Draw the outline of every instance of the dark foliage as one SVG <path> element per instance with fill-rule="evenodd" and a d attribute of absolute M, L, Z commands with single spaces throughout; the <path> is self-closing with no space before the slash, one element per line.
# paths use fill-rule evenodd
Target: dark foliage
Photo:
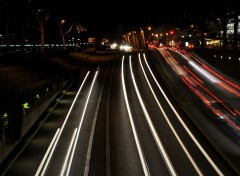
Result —
<path fill-rule="evenodd" d="M 21 129 L 23 121 L 23 110 L 22 103 L 29 102 L 32 107 L 35 103 L 36 99 L 36 95 L 40 95 L 40 97 L 46 96 L 46 89 L 49 89 L 48 93 L 51 94 L 54 85 L 59 85 L 71 75 L 76 72 L 73 72 L 79 67 L 77 66 L 74 58 L 67 56 L 48 55 L 40 56 L 34 56 L 12 55 L 10 56 L 5 56 L 0 58 L 0 115 L 1 118 L 6 111 L 8 115 L 8 125 L 4 127 L 7 141 L 11 143 L 16 141 L 21 138 Z"/>

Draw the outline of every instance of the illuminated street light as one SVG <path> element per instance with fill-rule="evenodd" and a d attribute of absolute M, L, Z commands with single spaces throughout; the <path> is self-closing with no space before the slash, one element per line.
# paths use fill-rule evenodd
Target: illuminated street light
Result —
<path fill-rule="evenodd" d="M 61 21 L 61 25 L 62 25 L 66 22 L 65 21 L 63 18 Z"/>
<path fill-rule="evenodd" d="M 66 49 L 65 38 L 66 33 L 67 34 L 72 30 L 73 24 L 71 24 L 71 26 L 65 30 L 63 28 L 65 22 L 66 22 L 63 18 L 60 23 L 61 23 L 61 31 L 60 31 L 62 38 L 63 49 L 65 50 Z"/>
<path fill-rule="evenodd" d="M 61 21 L 61 33 L 62 39 L 63 49 L 65 50 L 66 49 L 65 42 L 65 36 L 63 30 L 63 25 L 65 22 L 65 21 L 63 18 Z"/>

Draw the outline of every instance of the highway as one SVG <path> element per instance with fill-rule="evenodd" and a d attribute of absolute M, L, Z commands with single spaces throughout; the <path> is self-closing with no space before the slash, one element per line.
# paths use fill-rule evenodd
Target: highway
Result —
<path fill-rule="evenodd" d="M 77 77 L 69 85 L 65 87 L 53 103 L 46 111 L 45 116 L 35 125 L 39 128 L 28 138 L 25 146 L 20 150 L 5 169 L 2 175 L 11 176 L 20 175 L 24 176 L 53 175 L 96 175 L 101 176 L 120 175 L 128 176 L 139 175 L 200 175 L 240 175 L 239 155 L 240 143 L 239 119 L 240 111 L 239 97 L 240 93 L 239 86 L 222 79 L 199 59 L 184 51 L 167 48 L 159 48 L 145 51 L 139 50 L 128 52 L 120 52 L 116 54 L 96 55 L 90 57 L 89 61 L 80 71 Z M 231 117 L 225 115 L 222 109 L 218 109 L 211 104 L 217 100 L 231 103 L 232 114 L 228 111 Z M 217 81 L 212 84 L 203 72 L 208 74 Z M 229 105 L 221 104 L 226 110 Z"/>

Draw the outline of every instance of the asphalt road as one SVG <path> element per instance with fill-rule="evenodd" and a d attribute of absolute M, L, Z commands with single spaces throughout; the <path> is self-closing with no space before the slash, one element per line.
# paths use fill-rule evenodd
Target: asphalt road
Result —
<path fill-rule="evenodd" d="M 126 52 L 110 55 L 100 55 L 91 57 L 85 67 L 81 69 L 78 76 L 56 99 L 56 103 L 47 110 L 49 112 L 38 125 L 41 127 L 26 141 L 26 145 L 16 156 L 6 169 L 3 174 L 7 176 L 24 175 L 24 176 L 41 175 L 122 175 L 126 176 L 139 175 L 236 175 L 240 173 L 237 169 L 237 158 L 240 145 L 234 141 L 239 139 L 239 135 L 225 125 L 216 125 L 217 121 L 209 120 L 209 114 L 203 109 L 198 98 L 168 63 L 164 56 L 170 57 L 166 49 L 156 50 Z M 184 64 L 184 57 L 176 52 L 174 58 L 182 59 Z M 228 150 L 226 143 L 231 145 Z M 212 84 L 206 84 L 208 88 Z"/>

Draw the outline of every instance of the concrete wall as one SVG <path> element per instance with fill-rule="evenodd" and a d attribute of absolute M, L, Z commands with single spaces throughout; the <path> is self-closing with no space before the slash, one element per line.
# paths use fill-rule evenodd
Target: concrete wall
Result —
<path fill-rule="evenodd" d="M 35 123 L 38 119 L 48 107 L 59 93 L 61 90 L 55 93 L 49 98 L 42 103 L 36 106 L 37 107 L 24 117 L 24 119 L 22 129 L 22 136 L 24 136 L 30 129 Z M 5 144 L 5 140 L 1 140 L 0 143 L 0 149 L 1 147 L 0 156 L 0 164 L 9 154 L 14 148 L 21 140 L 14 144 Z M 63 82 L 63 88 L 67 83 L 69 81 L 64 81 L 66 82 Z"/>

